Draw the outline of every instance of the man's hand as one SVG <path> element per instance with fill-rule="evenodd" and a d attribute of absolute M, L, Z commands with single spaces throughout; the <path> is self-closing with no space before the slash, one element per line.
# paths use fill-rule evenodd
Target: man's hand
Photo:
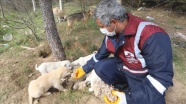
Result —
<path fill-rule="evenodd" d="M 104 95 L 104 100 L 106 104 L 127 104 L 126 99 L 125 93 L 124 92 L 114 91 L 113 89 L 112 94 L 112 95 L 117 97 L 117 100 L 115 102 L 111 102 L 106 95 L 105 97 Z"/>
<path fill-rule="evenodd" d="M 74 79 L 78 79 L 84 76 L 85 74 L 84 69 L 83 71 L 82 67 L 78 67 L 80 68 L 75 69 L 75 72 L 73 76 L 71 77 Z"/>

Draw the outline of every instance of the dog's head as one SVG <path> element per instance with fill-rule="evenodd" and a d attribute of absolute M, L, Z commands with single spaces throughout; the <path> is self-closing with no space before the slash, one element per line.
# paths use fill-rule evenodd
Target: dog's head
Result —
<path fill-rule="evenodd" d="M 63 60 L 63 67 L 65 67 L 70 70 L 71 68 L 72 70 L 72 66 L 70 61 L 69 60 L 65 60 L 64 62 Z"/>
<path fill-rule="evenodd" d="M 69 68 L 63 67 L 61 67 L 57 69 L 57 73 L 56 76 L 57 78 L 62 80 L 63 81 L 66 79 L 68 79 L 68 76 L 69 78 L 72 72 L 72 70 L 67 69 Z"/>
<path fill-rule="evenodd" d="M 93 16 L 94 12 L 94 9 L 89 9 L 87 12 L 87 13 L 89 16 Z"/>

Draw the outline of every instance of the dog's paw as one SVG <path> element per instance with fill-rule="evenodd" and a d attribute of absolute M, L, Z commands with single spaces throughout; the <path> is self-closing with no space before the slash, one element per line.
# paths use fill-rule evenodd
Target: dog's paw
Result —
<path fill-rule="evenodd" d="M 39 102 L 37 98 L 33 103 L 34 104 L 38 104 Z"/>
<path fill-rule="evenodd" d="M 31 78 L 34 74 L 35 73 L 32 73 L 27 77 Z"/>
<path fill-rule="evenodd" d="M 61 90 L 64 92 L 65 92 L 68 90 L 66 89 Z"/>
<path fill-rule="evenodd" d="M 78 85 L 76 83 L 73 87 L 73 90 L 77 90 L 78 89 Z"/>
<path fill-rule="evenodd" d="M 47 92 L 42 95 L 43 96 L 48 96 L 52 93 L 51 92 Z"/>

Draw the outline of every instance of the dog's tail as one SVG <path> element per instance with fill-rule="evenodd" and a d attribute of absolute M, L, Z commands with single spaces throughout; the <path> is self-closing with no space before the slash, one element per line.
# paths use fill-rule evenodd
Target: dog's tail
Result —
<path fill-rule="evenodd" d="M 30 95 L 29 98 L 29 104 L 33 104 L 33 99 Z"/>
<path fill-rule="evenodd" d="M 39 70 L 37 66 L 37 63 L 35 66 L 36 71 L 37 70 Z"/>

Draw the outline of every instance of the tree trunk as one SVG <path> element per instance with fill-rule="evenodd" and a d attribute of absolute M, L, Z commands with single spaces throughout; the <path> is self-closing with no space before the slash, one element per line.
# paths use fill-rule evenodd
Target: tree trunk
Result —
<path fill-rule="evenodd" d="M 46 32 L 47 36 L 47 39 L 50 47 L 52 51 L 52 52 L 57 60 L 65 60 L 66 58 L 65 52 L 63 46 L 62 48 L 62 43 L 57 31 L 56 25 L 54 20 L 54 16 L 52 10 L 52 5 L 51 0 L 39 0 L 40 2 L 40 6 L 42 11 L 45 27 Z"/>

